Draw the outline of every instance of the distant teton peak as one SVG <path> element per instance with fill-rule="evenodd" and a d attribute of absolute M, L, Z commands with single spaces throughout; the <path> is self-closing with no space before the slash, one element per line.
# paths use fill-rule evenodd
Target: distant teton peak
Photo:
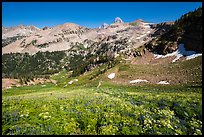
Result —
<path fill-rule="evenodd" d="M 122 19 L 120 17 L 116 17 L 114 21 L 114 23 L 124 23 Z"/>

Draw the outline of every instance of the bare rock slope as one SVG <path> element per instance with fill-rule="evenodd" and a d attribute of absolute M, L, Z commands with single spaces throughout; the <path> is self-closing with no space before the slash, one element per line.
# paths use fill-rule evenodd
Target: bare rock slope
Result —
<path fill-rule="evenodd" d="M 31 25 L 32 26 L 28 26 L 20 25 L 19 26 L 13 27 L 2 27 L 2 45 L 3 47 L 11 43 L 15 42 L 15 41 L 23 38 L 26 37 L 30 36 L 40 30 L 40 29 L 36 27 Z"/>
<path fill-rule="evenodd" d="M 30 34 L 23 38 L 7 45 L 2 49 L 2 54 L 9 53 L 17 53 L 15 52 L 23 53 L 27 52 L 30 54 L 34 54 L 39 51 L 43 52 L 48 51 L 60 51 L 72 49 L 71 48 L 76 45 L 82 45 L 86 49 L 90 49 L 89 51 L 93 53 L 97 51 L 110 51 L 115 55 L 120 53 L 124 53 L 124 52 L 128 54 L 132 49 L 137 48 L 142 45 L 148 42 L 152 39 L 152 34 L 157 30 L 151 27 L 152 24 L 141 20 L 137 20 L 137 26 L 130 23 L 124 23 L 118 16 L 111 25 L 103 24 L 103 27 L 91 29 L 89 28 L 83 27 L 73 23 L 67 23 L 51 28 L 44 29 L 36 31 L 32 34 Z M 2 38 L 12 34 L 9 34 L 5 29 L 3 34 L 6 34 Z M 26 30 L 25 34 L 29 33 Z"/>

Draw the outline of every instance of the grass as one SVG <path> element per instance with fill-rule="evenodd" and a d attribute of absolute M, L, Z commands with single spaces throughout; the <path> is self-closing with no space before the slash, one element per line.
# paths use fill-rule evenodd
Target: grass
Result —
<path fill-rule="evenodd" d="M 13 94 L 11 95 L 12 91 L 8 92 L 4 91 L 2 102 L 2 135 L 19 134 L 25 134 L 29 135 L 36 134 L 102 134 L 136 134 L 140 135 L 145 134 L 174 134 L 172 135 L 179 134 L 183 135 L 188 134 L 202 134 L 202 97 L 202 88 L 188 87 L 184 86 L 179 88 L 170 86 L 159 86 L 155 85 L 149 86 L 120 86 L 106 83 L 99 88 L 93 87 L 86 87 L 73 89 L 71 88 L 64 88 L 60 90 L 55 90 L 55 84 L 53 87 L 43 89 L 37 92 L 29 92 L 32 88 L 36 89 L 36 87 L 28 87 L 23 90 L 13 90 Z"/>
<path fill-rule="evenodd" d="M 57 85 L 59 86 L 57 87 L 63 87 L 68 84 L 68 87 L 72 87 L 73 89 L 77 86 L 90 87 L 94 86 L 95 87 L 98 85 L 99 81 L 108 82 L 112 82 L 111 80 L 106 77 L 111 73 L 116 73 L 116 77 L 114 79 L 114 84 L 118 84 L 129 85 L 129 81 L 131 80 L 138 79 L 146 79 L 152 83 L 150 84 L 155 84 L 160 81 L 164 80 L 169 82 L 174 85 L 182 85 L 197 86 L 201 86 L 202 84 L 202 57 L 197 57 L 197 58 L 180 62 L 176 62 L 171 64 L 147 65 L 134 65 L 127 62 L 117 64 L 117 65 L 101 74 L 98 72 L 106 67 L 106 65 L 99 67 L 98 67 L 91 71 L 87 72 L 82 75 L 78 77 L 70 77 L 71 73 L 69 72 L 63 71 L 56 75 L 51 76 L 51 78 L 56 80 L 58 81 Z M 78 79 L 78 82 L 74 82 L 71 86 L 67 83 L 70 81 L 74 79 Z"/>
<path fill-rule="evenodd" d="M 179 64 L 175 63 L 168 66 L 150 66 L 119 64 L 103 73 L 99 74 L 100 69 L 102 69 L 106 66 L 99 67 L 78 77 L 70 78 L 70 72 L 63 71 L 50 77 L 58 81 L 57 85 L 49 83 L 44 85 L 38 85 L 12 88 L 2 91 L 2 135 L 62 135 L 79 134 L 92 135 L 202 135 L 202 89 L 201 85 L 190 84 L 196 77 L 194 73 L 198 74 L 197 81 L 202 81 L 200 78 L 202 71 L 198 64 L 202 63 L 200 57 L 193 60 L 184 61 Z M 136 76 L 141 75 L 165 75 L 167 70 L 171 71 L 173 76 L 176 75 L 173 71 L 178 70 L 186 73 L 179 73 L 184 77 L 188 74 L 193 74 L 192 78 L 188 78 L 186 83 L 171 85 L 160 85 L 152 84 L 140 85 L 118 84 L 108 79 L 107 75 L 115 71 L 117 77 L 112 80 L 120 78 L 128 80 L 130 75 Z M 79 80 L 70 85 L 67 83 L 75 78 Z M 101 86 L 97 89 L 98 81 L 103 81 Z"/>
<path fill-rule="evenodd" d="M 59 88 L 58 88 L 52 84 L 50 83 L 48 83 L 43 85 L 41 84 L 30 86 L 25 86 L 17 87 L 10 89 L 5 90 L 2 92 L 2 96 L 12 96 L 24 94 L 33 93 L 42 92 L 46 92 L 50 90 L 59 90 Z"/>

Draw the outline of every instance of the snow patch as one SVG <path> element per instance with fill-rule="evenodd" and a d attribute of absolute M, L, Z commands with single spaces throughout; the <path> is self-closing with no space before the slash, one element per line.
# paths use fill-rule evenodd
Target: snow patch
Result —
<path fill-rule="evenodd" d="M 185 46 L 184 48 L 184 44 L 179 44 L 178 49 L 174 52 L 164 55 L 154 54 L 155 59 L 162 58 L 164 58 L 172 56 L 176 56 L 176 57 L 173 61 L 172 59 L 172 63 L 175 62 L 181 58 L 181 57 L 186 56 L 186 60 L 192 59 L 199 56 L 203 56 L 202 55 L 200 52 L 199 54 L 194 51 L 186 51 Z"/>
<path fill-rule="evenodd" d="M 110 79 L 113 79 L 115 77 L 115 73 L 112 73 L 108 75 L 109 80 Z"/>
<path fill-rule="evenodd" d="M 77 79 L 73 79 L 75 80 L 71 80 L 71 81 L 67 83 L 71 85 L 73 82 L 77 82 L 79 80 Z"/>
<path fill-rule="evenodd" d="M 72 79 L 69 83 L 68 81 L 68 84 L 72 84 L 73 83 Z"/>
<path fill-rule="evenodd" d="M 199 56 L 203 56 L 202 55 L 201 53 L 197 54 L 194 54 L 187 56 L 186 60 L 189 60 L 195 58 Z"/>
<path fill-rule="evenodd" d="M 161 81 L 156 84 L 171 84 L 169 82 L 165 81 Z"/>
<path fill-rule="evenodd" d="M 149 82 L 147 80 L 137 79 L 138 80 L 133 80 L 128 83 L 132 84 L 142 82 Z"/>

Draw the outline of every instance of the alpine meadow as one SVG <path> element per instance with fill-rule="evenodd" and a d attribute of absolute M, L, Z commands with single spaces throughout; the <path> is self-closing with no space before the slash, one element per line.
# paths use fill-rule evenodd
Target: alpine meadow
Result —
<path fill-rule="evenodd" d="M 195 9 L 188 11 L 175 20 L 156 23 L 146 20 L 140 19 L 134 16 L 135 20 L 127 23 L 122 17 L 115 16 L 110 24 L 108 21 L 100 26 L 92 28 L 77 24 L 71 21 L 52 26 L 48 25 L 42 28 L 32 25 L 2 26 L 2 135 L 202 135 L 202 5 Z M 16 3 L 4 2 L 3 9 L 8 7 L 9 4 L 14 4 Z M 95 8 L 89 9 L 94 13 Z M 60 14 L 58 18 L 63 17 Z M 127 13 L 126 16 L 131 15 Z"/>

